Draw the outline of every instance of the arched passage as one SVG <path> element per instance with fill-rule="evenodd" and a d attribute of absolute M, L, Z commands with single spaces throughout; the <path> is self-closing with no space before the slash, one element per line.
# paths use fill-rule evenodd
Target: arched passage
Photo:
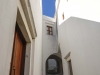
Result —
<path fill-rule="evenodd" d="M 46 75 L 63 75 L 62 61 L 61 58 L 55 55 L 51 55 L 51 57 L 50 55 L 46 61 Z"/>

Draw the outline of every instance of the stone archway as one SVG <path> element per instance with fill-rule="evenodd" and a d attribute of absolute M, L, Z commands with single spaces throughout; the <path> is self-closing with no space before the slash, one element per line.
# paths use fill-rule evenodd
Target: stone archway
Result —
<path fill-rule="evenodd" d="M 52 55 L 50 55 L 46 61 L 46 75 L 63 75 L 63 70 L 62 63 L 62 59 L 56 55 L 54 54 Z"/>

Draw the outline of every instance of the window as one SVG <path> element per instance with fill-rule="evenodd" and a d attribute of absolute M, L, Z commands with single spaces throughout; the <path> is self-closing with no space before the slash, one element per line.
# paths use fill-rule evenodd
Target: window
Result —
<path fill-rule="evenodd" d="M 47 26 L 47 34 L 49 35 L 53 35 L 52 26 Z"/>
<path fill-rule="evenodd" d="M 64 16 L 64 12 L 62 15 L 62 16 L 63 21 L 65 17 Z"/>

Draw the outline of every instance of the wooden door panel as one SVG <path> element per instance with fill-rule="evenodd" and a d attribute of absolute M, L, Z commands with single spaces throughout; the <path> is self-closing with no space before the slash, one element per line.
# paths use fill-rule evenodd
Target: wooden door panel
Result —
<path fill-rule="evenodd" d="M 15 46 L 15 53 L 14 57 L 15 57 L 14 61 L 14 65 L 12 66 L 15 66 L 15 73 L 16 75 L 20 75 L 20 71 L 21 63 L 21 58 L 23 46 L 22 42 L 18 34 L 19 33 L 16 33 L 16 37 Z"/>
<path fill-rule="evenodd" d="M 12 58 L 12 62 L 11 67 L 10 75 L 21 75 L 25 73 L 21 71 L 25 71 L 22 69 L 25 69 L 21 67 L 25 67 L 21 64 L 24 64 L 24 60 L 22 59 L 25 59 L 25 56 L 22 56 L 25 55 L 25 49 L 26 48 L 24 48 L 26 44 L 24 40 L 23 42 L 24 38 L 21 37 L 23 37 L 19 29 L 17 27 L 15 34 L 14 47 Z M 24 54 L 23 54 L 23 53 L 24 53 Z"/>

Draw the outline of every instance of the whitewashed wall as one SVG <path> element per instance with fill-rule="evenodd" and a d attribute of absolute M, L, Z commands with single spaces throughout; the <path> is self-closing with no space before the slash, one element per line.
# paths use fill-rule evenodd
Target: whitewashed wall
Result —
<path fill-rule="evenodd" d="M 42 27 L 43 27 L 42 34 L 43 32 L 42 37 L 42 42 L 43 40 L 42 44 L 43 58 L 42 57 L 43 63 L 42 62 L 43 67 L 43 75 L 46 75 L 46 61 L 49 56 L 53 54 L 58 52 L 58 45 L 57 40 L 58 42 L 57 38 L 56 27 L 55 20 L 54 19 L 43 15 L 43 19 L 41 20 L 43 20 Z M 47 26 L 52 26 L 53 28 L 53 35 L 48 35 L 47 32 Z"/>
<path fill-rule="evenodd" d="M 8 75 L 9 73 L 10 65 L 11 61 L 11 57 L 13 45 L 13 41 L 15 28 L 16 23 L 17 9 L 17 1 L 15 0 L 0 0 L 0 75 Z"/>
<path fill-rule="evenodd" d="M 1 10 L 0 15 L 1 13 L 0 20 L 0 40 L 1 38 L 0 42 L 1 40 L 0 47 L 0 75 L 9 75 L 11 62 L 12 53 L 13 47 L 14 35 L 16 22 L 17 16 L 17 11 L 18 1 L 14 0 L 0 0 L 0 12 Z M 41 0 L 30 0 L 33 16 L 36 29 L 37 35 L 36 39 L 30 42 L 29 45 L 31 44 L 32 45 L 32 47 L 30 46 L 31 47 L 26 49 L 33 49 L 34 52 L 33 53 L 31 59 L 33 58 L 34 62 L 33 60 L 33 64 L 31 61 L 31 63 L 27 62 L 29 60 L 30 61 L 29 57 L 26 61 L 26 63 L 29 63 L 25 65 L 29 66 L 28 67 L 30 71 L 31 70 L 29 73 L 29 71 L 25 71 L 25 74 L 29 74 L 30 73 L 30 75 L 41 75 L 42 73 L 42 7 L 41 3 L 42 4 Z M 29 55 L 30 58 L 30 54 L 32 53 L 27 53 L 27 55 Z M 34 42 L 35 40 L 35 49 L 34 46 Z M 34 68 L 32 68 L 30 69 L 30 66 Z M 26 44 L 28 45 L 28 43 Z"/>
<path fill-rule="evenodd" d="M 33 72 L 29 75 L 42 75 L 42 2 L 41 1 L 43 0 L 30 0 L 32 11 L 35 25 L 37 34 L 37 38 L 36 36 L 35 41 L 34 56 L 33 60 L 34 59 L 33 65 L 30 65 L 34 67 L 33 70 L 30 71 Z"/>
<path fill-rule="evenodd" d="M 68 64 L 68 62 L 64 59 L 69 52 L 71 52 L 71 59 L 72 63 L 73 75 L 100 75 L 100 70 L 99 72 L 100 64 L 100 24 L 99 22 L 95 22 L 83 19 L 72 17 L 70 18 L 64 22 L 59 26 L 59 41 L 62 55 L 63 65 L 64 75 L 69 75 Z"/>
<path fill-rule="evenodd" d="M 100 8 L 100 0 L 91 0 L 93 1 L 89 0 L 61 0 L 59 1 L 60 0 L 56 0 L 55 8 L 56 7 L 57 9 L 58 1 L 61 2 L 59 3 L 58 12 L 58 20 L 59 26 L 64 20 L 63 21 L 62 16 L 63 12 L 65 16 L 65 20 L 71 17 L 71 16 L 76 17 L 77 17 L 90 20 L 100 22 L 100 14 L 99 16 L 100 11 L 99 6 Z"/>
<path fill-rule="evenodd" d="M 68 53 L 71 52 L 71 56 L 73 72 L 73 75 L 95 75 L 93 74 L 99 75 L 100 73 L 99 69 L 100 65 L 99 63 L 100 63 L 99 57 L 100 57 L 100 40 L 100 14 L 99 16 L 100 11 L 99 6 L 100 8 L 100 1 L 98 0 L 65 0 L 56 0 L 55 6 L 56 8 L 57 14 L 56 14 L 58 25 L 58 38 L 62 55 L 63 65 L 63 69 L 64 75 L 69 75 L 68 63 L 65 58 Z M 62 18 L 63 12 L 64 14 L 64 21 Z"/>

